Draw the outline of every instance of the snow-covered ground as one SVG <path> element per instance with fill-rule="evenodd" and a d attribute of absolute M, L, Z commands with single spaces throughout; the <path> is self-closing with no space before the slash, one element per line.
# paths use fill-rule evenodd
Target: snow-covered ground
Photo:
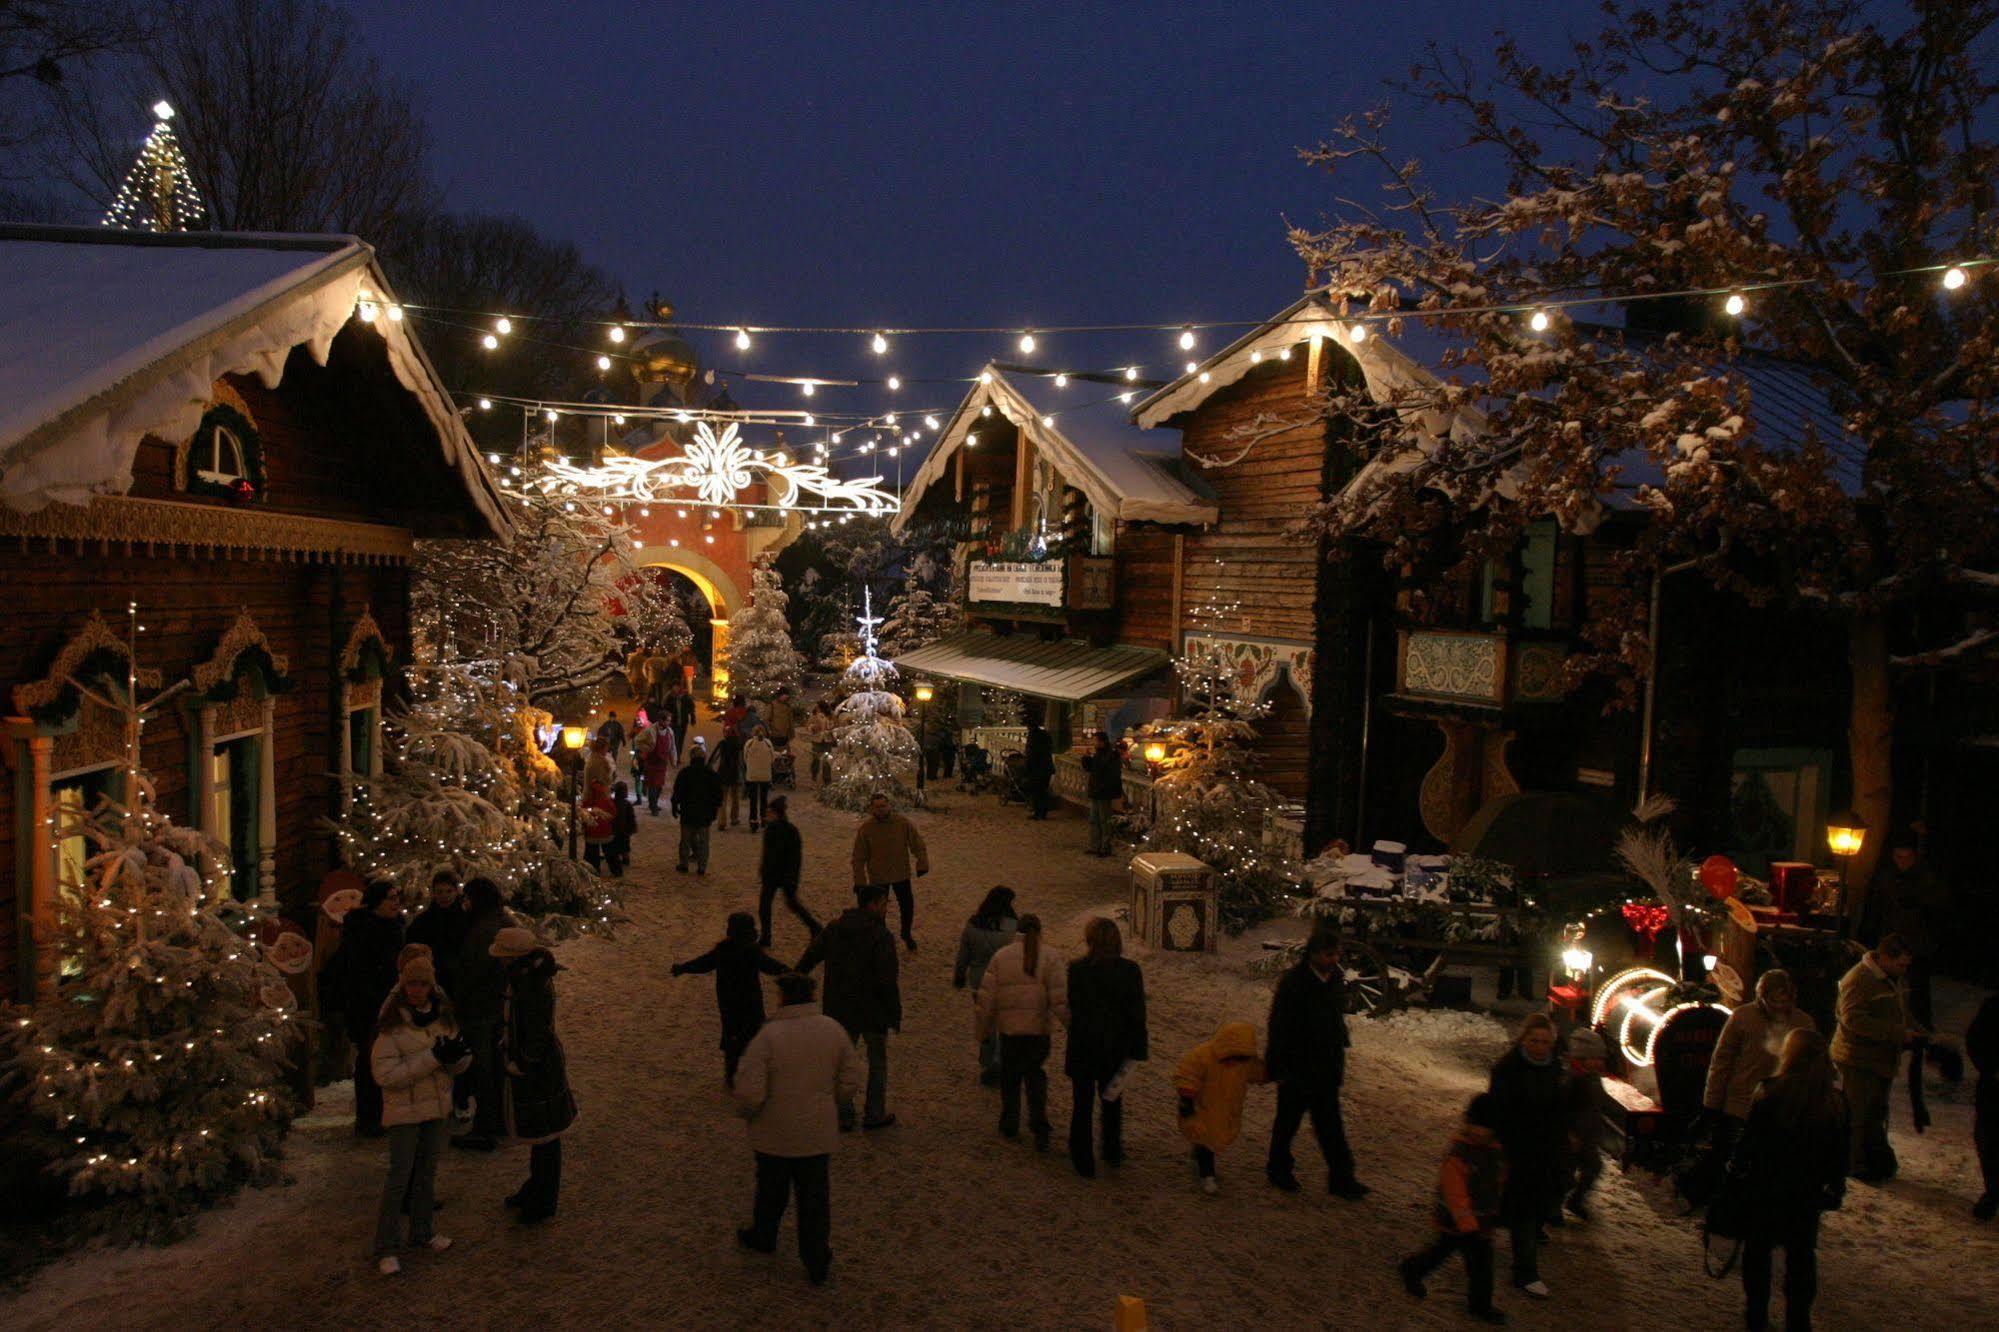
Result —
<path fill-rule="evenodd" d="M 346 1086 L 332 1087 L 290 1138 L 287 1186 L 246 1192 L 177 1247 L 88 1251 L 45 1270 L 0 1303 L 0 1322 L 12 1328 L 269 1326 L 714 1325 L 885 1327 L 1105 1327 L 1120 1293 L 1146 1299 L 1154 1326 L 1443 1326 L 1462 1322 L 1460 1270 L 1444 1268 L 1424 1304 L 1404 1296 L 1390 1265 L 1426 1235 L 1435 1165 L 1457 1113 L 1505 1042 L 1499 1022 L 1467 1013 L 1412 1013 L 1356 1026 L 1346 1116 L 1371 1198 L 1358 1204 L 1268 1190 L 1259 1169 L 1274 1101 L 1267 1089 L 1252 1089 L 1244 1140 L 1222 1157 L 1220 1196 L 1200 1195 L 1175 1125 L 1170 1079 L 1177 1056 L 1231 1018 L 1263 1023 L 1270 981 L 1249 973 L 1255 940 L 1232 941 L 1218 959 L 1145 955 L 1154 1054 L 1128 1090 L 1128 1163 L 1080 1181 L 1059 1150 L 1068 1084 L 1051 1080 L 1058 1149 L 1045 1157 L 996 1136 L 997 1096 L 975 1083 L 969 997 L 949 987 L 956 932 L 986 887 L 1007 882 L 1068 951 L 1088 917 L 1123 900 L 1119 869 L 1084 855 L 1085 825 L 1074 813 L 1030 825 L 1018 807 L 953 795 L 947 812 L 916 815 L 931 842 L 934 872 L 919 883 L 918 952 L 903 967 L 906 1031 L 891 1041 L 893 1130 L 847 1138 L 833 1165 L 834 1278 L 821 1290 L 805 1282 L 788 1224 L 775 1259 L 741 1252 L 732 1236 L 751 1200 L 751 1158 L 722 1088 L 712 987 L 707 978 L 670 979 L 667 968 L 717 939 L 727 911 L 753 906 L 754 840 L 742 831 L 715 834 L 715 866 L 705 880 L 672 872 L 672 823 L 643 817 L 622 937 L 564 945 L 560 1017 L 583 1117 L 567 1140 L 561 1214 L 538 1229 L 515 1225 L 499 1201 L 524 1178 L 524 1152 L 446 1153 L 439 1186 L 452 1251 L 410 1257 L 400 1278 L 380 1278 L 366 1257 L 385 1150 L 350 1135 Z M 1824 1229 L 1820 1313 L 1822 1326 L 1983 1327 L 1999 1307 L 1999 1230 L 1968 1219 L 1976 1179 L 1966 1092 L 1932 1099 L 1938 1124 L 1918 1143 L 1898 1098 L 1894 1132 L 1904 1174 L 1884 1190 L 1856 1186 Z M 1596 1222 L 1560 1231 L 1542 1266 L 1554 1301 L 1528 1304 L 1502 1284 L 1500 1302 L 1524 1327 L 1728 1327 L 1739 1320 L 1739 1283 L 1705 1279 L 1694 1237 L 1658 1184 L 1610 1172 L 1601 1188 Z M 829 913 L 847 903 L 849 818 L 800 795 L 793 806 L 807 843 L 809 903 Z M 795 957 L 804 932 L 779 906 L 777 953 Z M 1298 1150 L 1307 1182 L 1322 1179 L 1307 1131 Z"/>

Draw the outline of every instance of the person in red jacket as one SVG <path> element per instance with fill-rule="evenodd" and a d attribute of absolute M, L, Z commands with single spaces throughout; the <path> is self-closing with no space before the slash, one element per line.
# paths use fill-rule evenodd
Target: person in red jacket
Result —
<path fill-rule="evenodd" d="M 607 849 L 611 846 L 615 831 L 615 808 L 608 785 L 600 780 L 590 784 L 579 808 L 579 814 L 585 845 L 585 858 L 593 869 L 602 872 Z"/>
<path fill-rule="evenodd" d="M 1493 1306 L 1493 1231 L 1497 1226 L 1505 1164 L 1497 1133 L 1501 1105 L 1492 1093 L 1480 1093 L 1469 1102 L 1464 1123 L 1448 1149 L 1440 1168 L 1433 1217 L 1438 1234 L 1429 1248 L 1401 1260 L 1397 1267 L 1407 1291 L 1419 1300 L 1428 1293 L 1423 1279 L 1456 1253 L 1463 1253 L 1467 1272 L 1469 1313 L 1488 1323 L 1503 1324 L 1507 1317 Z"/>

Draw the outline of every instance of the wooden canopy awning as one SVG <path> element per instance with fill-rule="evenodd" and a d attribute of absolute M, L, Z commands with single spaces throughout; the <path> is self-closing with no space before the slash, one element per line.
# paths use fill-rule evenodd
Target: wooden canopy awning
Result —
<path fill-rule="evenodd" d="M 1166 667 L 1167 655 L 1154 649 L 1125 645 L 1101 648 L 1072 639 L 1045 641 L 1025 635 L 1001 635 L 975 630 L 957 634 L 900 656 L 895 663 L 901 672 L 944 677 L 1006 689 L 1046 699 L 1077 702 L 1096 697 Z"/>

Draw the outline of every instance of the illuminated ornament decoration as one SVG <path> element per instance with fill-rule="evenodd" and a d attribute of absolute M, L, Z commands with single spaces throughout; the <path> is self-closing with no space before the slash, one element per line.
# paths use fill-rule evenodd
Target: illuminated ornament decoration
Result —
<path fill-rule="evenodd" d="M 735 496 L 761 474 L 772 489 L 779 507 L 791 507 L 808 494 L 824 505 L 891 511 L 899 506 L 896 497 L 879 487 L 880 476 L 850 479 L 832 476 L 824 466 L 793 461 L 784 453 L 755 454 L 743 444 L 736 423 L 726 423 L 719 435 L 706 420 L 695 424 L 692 438 L 681 455 L 658 459 L 608 453 L 596 466 L 580 467 L 562 459 L 548 464 L 533 485 L 542 492 L 644 504 L 672 497 L 675 492 L 693 492 L 702 503 L 713 508 L 735 507 Z"/>
<path fill-rule="evenodd" d="M 174 112 L 170 104 L 162 100 L 151 108 L 157 120 L 101 223 L 106 227 L 159 232 L 184 231 L 193 228 L 205 215 L 205 207 L 194 184 L 170 122 Z"/>

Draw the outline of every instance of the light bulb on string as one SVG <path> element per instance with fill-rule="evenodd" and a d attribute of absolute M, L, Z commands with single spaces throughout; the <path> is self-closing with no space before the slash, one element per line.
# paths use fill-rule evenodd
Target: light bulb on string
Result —
<path fill-rule="evenodd" d="M 1366 324 L 1362 322 L 1355 322 L 1349 328 L 1349 340 L 1355 344 L 1359 344 L 1365 341 L 1368 336 L 1368 330 Z"/>
<path fill-rule="evenodd" d="M 1544 310 L 1537 310 L 1532 313 L 1529 321 L 1530 327 L 1534 332 L 1544 332 L 1549 328 L 1551 321 L 1548 313 Z"/>
<path fill-rule="evenodd" d="M 1195 345 L 1195 332 L 1190 324 L 1189 326 L 1184 326 L 1178 341 L 1179 347 L 1183 350 L 1191 350 Z"/>
<path fill-rule="evenodd" d="M 939 419 L 933 415 L 926 415 L 924 418 L 924 423 L 926 427 L 933 430 L 939 428 Z"/>
<path fill-rule="evenodd" d="M 801 382 L 801 390 L 803 395 L 807 397 L 815 396 L 816 391 L 816 385 L 814 381 L 806 380 Z"/>
<path fill-rule="evenodd" d="M 1127 366 L 1124 370 L 1124 378 L 1128 381 L 1135 381 L 1138 377 L 1138 367 L 1134 366 Z"/>
<path fill-rule="evenodd" d="M 813 414 L 808 412 L 803 415 L 803 424 L 808 427 L 816 426 L 816 419 Z"/>
<path fill-rule="evenodd" d="M 873 352 L 879 355 L 887 353 L 889 345 L 887 338 L 883 333 L 878 331 L 872 336 L 871 345 Z"/>
<path fill-rule="evenodd" d="M 1728 315 L 1739 317 L 1746 311 L 1746 299 L 1740 292 L 1729 294 L 1724 304 L 1724 309 Z"/>
<path fill-rule="evenodd" d="M 1025 354 L 1030 354 L 1035 351 L 1037 344 L 1036 337 L 1032 331 L 1024 331 L 1018 341 L 1018 349 Z M 986 377 L 982 375 L 982 382 L 986 382 Z"/>
<path fill-rule="evenodd" d="M 1279 359 L 1283 361 L 1289 361 L 1292 356 L 1292 351 L 1288 346 L 1281 349 L 1279 353 Z"/>
<path fill-rule="evenodd" d="M 1968 281 L 1968 274 L 1962 266 L 1953 265 L 1945 270 L 1941 280 L 1942 286 L 1948 290 L 1957 290 L 1963 288 Z"/>
<path fill-rule="evenodd" d="M 403 320 L 404 316 L 403 308 L 399 305 L 390 304 L 387 308 L 387 316 L 391 322 L 399 323 Z"/>
<path fill-rule="evenodd" d="M 510 334 L 513 330 L 512 322 L 509 317 L 501 316 L 495 322 L 495 331 L 501 335 Z"/>
<path fill-rule="evenodd" d="M 886 382 L 887 388 L 891 391 L 898 391 L 901 386 L 901 381 L 898 376 L 890 375 Z"/>
<path fill-rule="evenodd" d="M 480 410 L 490 410 L 492 406 L 491 399 L 481 397 L 477 403 Z"/>
<path fill-rule="evenodd" d="M 1191 360 L 1185 363 L 1183 373 L 1186 374 L 1193 374 L 1197 369 L 1197 363 Z"/>
<path fill-rule="evenodd" d="M 499 339 L 494 333 L 487 333 L 482 336 L 481 341 L 483 347 L 488 350 L 496 349 L 499 345 Z"/>
<path fill-rule="evenodd" d="M 612 366 L 611 358 L 607 355 L 599 355 L 597 358 L 597 368 L 601 371 L 609 371 Z"/>
<path fill-rule="evenodd" d="M 622 325 L 612 325 L 608 331 L 608 338 L 614 343 L 623 343 L 626 339 L 626 331 Z"/>
<path fill-rule="evenodd" d="M 751 339 L 747 329 L 739 327 L 736 332 L 734 342 L 737 349 L 747 351 L 751 345 Z"/>

